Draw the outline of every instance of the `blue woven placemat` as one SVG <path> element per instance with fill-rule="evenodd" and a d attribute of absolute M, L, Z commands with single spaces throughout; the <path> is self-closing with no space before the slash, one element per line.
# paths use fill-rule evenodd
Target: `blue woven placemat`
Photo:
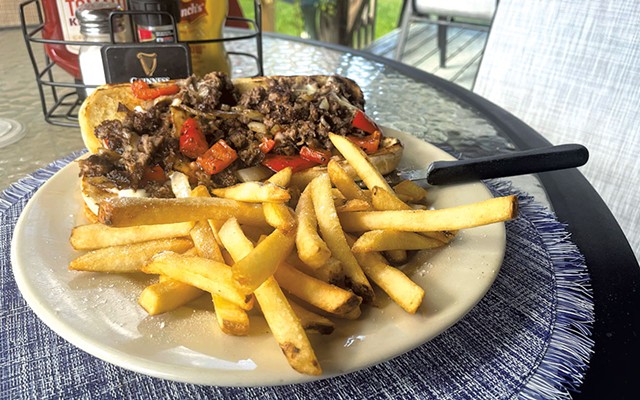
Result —
<path fill-rule="evenodd" d="M 0 194 L 0 399 L 37 398 L 111 398 L 146 399 L 155 398 L 204 399 L 219 398 L 242 399 L 248 398 L 397 399 L 403 398 L 472 399 L 534 398 L 554 399 L 570 398 L 570 392 L 579 389 L 593 346 L 590 336 L 593 314 L 589 280 L 583 258 L 565 230 L 552 213 L 503 181 L 486 182 L 495 195 L 517 194 L 520 202 L 520 217 L 507 223 L 507 244 L 505 260 L 497 279 L 485 297 L 458 323 L 431 341 L 395 359 L 351 374 L 310 383 L 275 387 L 231 388 L 185 384 L 148 377 L 104 362 L 76 348 L 55 334 L 35 316 L 21 296 L 13 277 L 10 260 L 10 242 L 17 219 L 30 198 L 46 180 L 78 155 L 73 154 L 21 180 Z"/>

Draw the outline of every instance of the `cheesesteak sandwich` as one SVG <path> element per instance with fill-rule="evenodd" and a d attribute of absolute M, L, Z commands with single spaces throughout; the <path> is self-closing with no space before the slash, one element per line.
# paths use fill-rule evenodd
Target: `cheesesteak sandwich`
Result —
<path fill-rule="evenodd" d="M 88 206 L 95 212 L 96 204 L 107 197 L 120 196 L 172 197 L 170 175 L 176 171 L 187 175 L 192 186 L 203 185 L 210 189 L 230 186 L 242 181 L 264 179 L 272 173 L 287 167 L 292 167 L 296 184 L 304 185 L 324 170 L 330 158 L 339 158 L 329 139 L 329 132 L 347 137 L 364 150 L 378 169 L 384 174 L 396 168 L 402 155 L 402 146 L 396 139 L 384 137 L 378 126 L 364 114 L 364 96 L 355 81 L 339 76 L 276 76 L 232 80 L 223 73 L 213 72 L 202 78 L 193 77 L 150 86 L 141 80 L 133 83 L 105 85 L 94 91 L 84 102 L 79 112 L 82 137 L 91 155 L 80 161 L 83 194 Z"/>

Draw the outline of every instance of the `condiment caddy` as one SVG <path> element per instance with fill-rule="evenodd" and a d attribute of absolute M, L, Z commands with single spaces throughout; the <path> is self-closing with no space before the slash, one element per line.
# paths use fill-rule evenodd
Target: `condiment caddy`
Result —
<path fill-rule="evenodd" d="M 227 16 L 228 0 L 96 0 L 89 3 L 63 0 L 28 0 L 20 4 L 21 26 L 27 49 L 35 74 L 45 120 L 50 124 L 66 126 L 78 126 L 77 112 L 84 98 L 100 84 L 133 81 L 138 79 L 154 82 L 185 77 L 192 73 L 201 76 L 211 71 L 222 71 L 233 75 L 232 64 L 236 61 L 244 65 L 256 63 L 251 76 L 263 75 L 262 50 L 261 9 L 259 0 L 254 1 L 254 19 Z M 225 45 L 233 41 L 249 41 L 252 51 L 230 51 Z M 38 20 L 35 25 L 27 25 L 25 16 L 29 7 L 35 7 Z M 226 20 L 245 25 L 247 29 L 227 28 L 222 32 Z M 42 47 L 42 54 L 35 50 Z"/>

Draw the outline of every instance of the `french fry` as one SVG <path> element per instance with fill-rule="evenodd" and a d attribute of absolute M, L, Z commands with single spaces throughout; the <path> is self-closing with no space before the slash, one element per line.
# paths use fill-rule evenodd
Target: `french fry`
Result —
<path fill-rule="evenodd" d="M 135 226 L 124 228 L 114 228 L 97 223 L 77 226 L 72 229 L 70 240 L 72 247 L 77 250 L 90 250 L 160 239 L 164 239 L 189 236 L 189 232 L 193 226 L 193 222 L 181 222 L 183 223 L 152 225 L 147 225 Z"/>
<path fill-rule="evenodd" d="M 269 202 L 265 202 L 263 205 L 263 209 L 267 223 L 277 229 L 288 232 L 297 227 L 297 221 L 295 215 L 292 209 L 283 203 Z M 291 179 L 292 173 L 292 169 L 290 166 L 279 171 L 268 179 L 267 182 L 282 187 L 287 187 Z"/>
<path fill-rule="evenodd" d="M 410 202 L 416 202 L 421 201 L 427 197 L 427 191 L 423 187 L 419 186 L 410 180 L 404 180 L 399 183 L 393 187 L 394 191 L 398 196 L 402 195 L 406 197 Z"/>
<path fill-rule="evenodd" d="M 382 229 L 421 232 L 426 231 L 446 231 L 464 229 L 510 220 L 516 217 L 518 210 L 516 196 L 504 196 L 483 201 L 449 208 L 433 210 L 405 210 L 383 211 L 367 211 L 343 213 L 339 214 L 340 222 L 346 232 L 361 232 L 372 230 Z"/>
<path fill-rule="evenodd" d="M 222 296 L 213 294 L 211 295 L 215 311 L 216 319 L 222 331 L 227 334 L 237 336 L 248 336 L 250 324 L 247 312 L 237 305 Z"/>
<path fill-rule="evenodd" d="M 372 209 L 370 202 L 357 199 L 351 199 L 342 204 L 336 207 L 336 211 L 339 212 L 368 211 Z"/>
<path fill-rule="evenodd" d="M 295 212 L 298 220 L 298 227 L 296 233 L 296 246 L 299 258 L 306 264 L 313 268 L 321 268 L 331 256 L 331 252 L 327 246 L 326 242 L 320 237 L 317 231 L 317 220 L 311 197 L 310 189 L 305 189 L 300 196 Z"/>
<path fill-rule="evenodd" d="M 362 314 L 362 310 L 361 307 L 356 308 L 350 312 L 345 314 L 337 314 L 331 315 L 334 317 L 342 319 L 351 320 L 355 320 L 359 319 Z"/>
<path fill-rule="evenodd" d="M 298 317 L 305 331 L 309 333 L 318 333 L 324 335 L 328 335 L 334 332 L 335 324 L 329 319 L 313 312 L 307 309 L 288 298 L 287 299 L 294 312 Z"/>
<path fill-rule="evenodd" d="M 157 253 L 168 250 L 180 253 L 186 251 L 194 245 L 190 239 L 176 238 L 173 239 L 161 239 L 150 241 L 119 246 L 106 247 L 88 252 L 71 261 L 68 266 L 69 270 L 114 273 L 123 273 L 140 272 L 143 266 Z"/>
<path fill-rule="evenodd" d="M 388 260 L 395 265 L 399 265 L 402 264 L 407 261 L 408 257 L 407 251 L 399 249 L 395 249 L 397 250 L 389 250 L 384 252 L 385 256 Z"/>
<path fill-rule="evenodd" d="M 221 252 L 209 223 L 205 220 L 196 222 L 190 233 L 191 238 L 200 257 L 208 258 L 216 261 L 223 262 Z"/>
<path fill-rule="evenodd" d="M 294 231 L 297 225 L 296 217 L 294 211 L 286 205 L 282 203 L 263 203 L 263 209 L 266 222 L 271 226 L 283 232 L 290 232 Z"/>
<path fill-rule="evenodd" d="M 292 176 L 293 171 L 291 167 L 286 167 L 276 173 L 270 177 L 267 181 L 268 182 L 279 186 L 285 188 L 289 186 Z"/>
<path fill-rule="evenodd" d="M 362 299 L 354 294 L 348 291 L 310 276 L 289 265 L 285 262 L 280 265 L 274 275 L 279 285 L 289 293 L 306 302 L 320 309 L 333 314 L 346 314 L 350 312 L 361 304 Z"/>
<path fill-rule="evenodd" d="M 333 284 L 340 285 L 340 286 L 344 285 L 344 276 L 342 264 L 339 260 L 331 256 L 320 268 L 316 268 L 311 275 L 323 281 Z"/>
<path fill-rule="evenodd" d="M 351 200 L 354 199 L 369 203 L 370 200 L 363 190 L 357 185 L 353 179 L 336 160 L 331 159 L 326 167 L 331 181 L 335 186 L 346 198 Z"/>
<path fill-rule="evenodd" d="M 290 364 L 297 371 L 305 374 L 320 375 L 322 371 L 300 320 L 292 309 L 273 276 L 269 276 L 254 292 L 256 298 L 273 335 Z M 252 244 L 244 235 L 237 221 L 231 219 L 220 229 L 220 235 L 225 247 L 236 263 L 246 259 L 255 251 Z M 270 236 L 261 242 L 259 246 L 269 240 Z"/>
<path fill-rule="evenodd" d="M 223 332 L 227 334 L 238 336 L 244 336 L 248 334 L 249 330 L 249 318 L 245 310 L 221 296 L 217 294 L 211 294 L 212 301 L 215 312 L 217 322 Z M 198 221 L 190 233 L 195 247 L 198 251 L 199 256 L 223 263 L 225 262 L 222 255 L 220 248 L 214 234 L 214 231 L 208 221 Z M 205 186 L 197 186 L 190 195 L 208 197 L 210 193 L 201 191 L 198 193 L 197 188 Z"/>
<path fill-rule="evenodd" d="M 203 295 L 206 292 L 187 284 L 171 279 L 164 279 L 159 282 L 146 287 L 140 295 L 138 301 L 141 306 L 146 310 L 149 315 L 156 315 L 173 310 Z"/>
<path fill-rule="evenodd" d="M 295 237 L 295 232 L 285 233 L 276 229 L 253 249 L 249 254 L 235 263 L 232 268 L 233 276 L 237 282 L 241 291 L 246 294 L 252 293 L 256 289 L 269 277 L 273 275 L 280 263 L 286 259 L 293 249 Z M 231 252 L 228 246 L 224 246 Z"/>
<path fill-rule="evenodd" d="M 351 289 L 357 294 L 362 297 L 364 302 L 371 303 L 374 297 L 374 292 L 361 268 L 357 262 L 347 242 L 339 220 L 335 207 L 331 198 L 331 183 L 328 174 L 324 173 L 313 180 L 310 184 L 311 196 L 322 237 L 326 243 L 332 254 L 336 258 L 342 263 L 343 270 L 346 276 L 346 280 Z"/>
<path fill-rule="evenodd" d="M 152 261 L 142 268 L 142 271 L 149 274 L 158 274 L 167 276 L 173 279 L 193 286 L 213 294 L 220 295 L 245 310 L 250 310 L 253 305 L 253 297 L 241 294 L 233 277 L 231 268 L 226 264 L 200 257 L 185 256 L 170 252 L 164 252 L 153 257 Z"/>
<path fill-rule="evenodd" d="M 401 200 L 395 195 L 384 189 L 380 187 L 376 186 L 371 189 L 371 199 L 372 205 L 374 209 L 379 211 L 390 210 L 411 210 L 412 208 L 407 204 Z"/>
<path fill-rule="evenodd" d="M 319 375 L 323 372 L 299 318 L 292 309 L 275 279 L 271 276 L 255 291 L 255 295 L 271 331 L 292 368 L 301 373 L 311 375 Z"/>
<path fill-rule="evenodd" d="M 217 294 L 211 294 L 212 301 L 214 308 L 217 322 L 222 331 L 227 334 L 238 336 L 247 336 L 250 327 L 249 318 L 245 310 L 221 296 Z M 199 221 L 195 226 L 201 226 L 202 231 L 200 236 L 194 237 L 193 232 L 191 236 L 195 247 L 199 249 L 205 249 L 210 251 L 200 250 L 201 256 L 223 263 L 225 262 L 218 244 L 221 243 L 217 233 L 220 225 L 220 221 L 208 220 L 206 224 L 204 221 Z M 198 186 L 191 193 L 191 197 L 211 197 L 206 187 L 202 186 Z"/>
<path fill-rule="evenodd" d="M 216 196 L 229 199 L 253 203 L 275 202 L 280 203 L 288 201 L 291 198 L 289 192 L 285 189 L 275 184 L 268 182 L 255 182 L 246 182 L 227 187 L 213 189 L 212 193 Z"/>
<path fill-rule="evenodd" d="M 188 197 L 211 197 L 210 193 L 206 186 L 202 185 L 198 185 L 192 190 L 191 191 Z"/>
<path fill-rule="evenodd" d="M 102 223 L 116 227 L 170 223 L 211 219 L 218 220 L 225 220 L 231 217 L 236 217 L 240 223 L 254 225 L 266 225 L 263 210 L 261 204 L 251 204 L 228 199 L 201 197 L 177 198 L 147 198 L 125 197 L 123 198 L 114 198 L 101 203 L 99 211 L 99 218 Z"/>
<path fill-rule="evenodd" d="M 423 289 L 398 269 L 387 264 L 385 259 L 378 252 L 371 252 L 367 253 L 356 253 L 355 255 L 368 277 L 384 291 L 399 305 L 406 311 L 410 313 L 415 313 L 421 304 L 425 294 Z M 348 237 L 349 242 L 353 243 L 354 238 Z"/>
<path fill-rule="evenodd" d="M 397 197 L 379 187 L 374 187 L 372 190 L 372 204 L 375 210 L 411 210 L 412 208 Z M 455 237 L 456 233 L 455 231 L 434 231 L 432 232 L 421 232 L 421 234 L 441 241 L 444 243 L 449 243 Z"/>
<path fill-rule="evenodd" d="M 374 251 L 403 250 L 413 250 L 430 249 L 442 247 L 445 243 L 435 239 L 424 236 L 414 232 L 383 230 L 372 230 L 364 233 L 357 239 L 351 248 L 354 253 L 361 253 Z"/>
<path fill-rule="evenodd" d="M 329 138 L 333 144 L 356 172 L 357 174 L 369 189 L 378 186 L 394 194 L 393 189 L 392 189 L 378 170 L 370 161 L 364 151 L 348 139 L 346 137 L 330 133 Z"/>
<path fill-rule="evenodd" d="M 238 222 L 236 218 L 231 218 L 222 225 L 219 231 L 219 233 L 224 249 L 228 252 L 231 257 L 231 262 L 235 263 L 235 260 L 241 260 L 251 252 L 254 248 L 253 243 L 247 238 Z"/>

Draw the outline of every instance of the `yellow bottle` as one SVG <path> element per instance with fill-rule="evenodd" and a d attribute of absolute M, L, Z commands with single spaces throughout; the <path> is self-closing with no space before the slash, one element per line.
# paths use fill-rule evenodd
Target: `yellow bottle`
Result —
<path fill-rule="evenodd" d="M 179 41 L 184 41 L 217 39 L 222 37 L 222 28 L 228 12 L 228 0 L 180 0 L 180 20 L 177 25 Z M 190 44 L 192 70 L 194 74 L 201 77 L 212 71 L 220 71 L 230 74 L 230 64 L 223 43 L 218 42 L 214 43 Z"/>

